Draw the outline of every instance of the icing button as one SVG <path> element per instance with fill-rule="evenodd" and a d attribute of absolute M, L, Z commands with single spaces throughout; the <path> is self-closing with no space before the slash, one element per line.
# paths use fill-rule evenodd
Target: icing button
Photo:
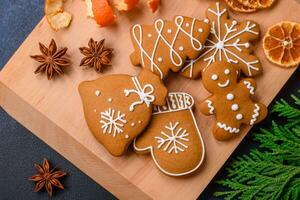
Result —
<path fill-rule="evenodd" d="M 239 120 L 243 119 L 243 115 L 239 113 L 239 114 L 236 115 L 236 119 Z"/>
<path fill-rule="evenodd" d="M 158 61 L 161 62 L 163 61 L 162 57 L 158 57 Z"/>
<path fill-rule="evenodd" d="M 152 34 L 149 33 L 148 36 L 150 39 L 152 36 Z"/>
<path fill-rule="evenodd" d="M 199 27 L 198 32 L 202 33 L 204 31 L 202 30 L 204 29 L 200 28 Z"/>
<path fill-rule="evenodd" d="M 184 49 L 183 46 L 180 46 L 179 49 L 181 51 L 185 50 Z"/>
<path fill-rule="evenodd" d="M 109 97 L 108 102 L 112 102 L 112 98 L 110 98 Z"/>
<path fill-rule="evenodd" d="M 135 123 L 131 123 L 132 128 L 134 125 L 135 127 Z"/>
<path fill-rule="evenodd" d="M 231 107 L 231 108 L 233 111 L 237 111 L 239 108 L 238 104 L 233 104 Z"/>
<path fill-rule="evenodd" d="M 128 139 L 129 137 L 129 135 L 125 135 L 125 138 Z"/>
<path fill-rule="evenodd" d="M 228 99 L 226 100 L 233 100 L 234 99 L 234 95 L 232 93 L 228 93 L 230 94 L 227 94 L 226 98 Z"/>
<path fill-rule="evenodd" d="M 172 33 L 172 31 L 173 30 L 169 29 L 168 28 L 167 33 L 171 34 L 169 33 Z"/>
<path fill-rule="evenodd" d="M 100 96 L 101 92 L 98 90 L 96 90 L 95 93 L 96 96 Z"/>

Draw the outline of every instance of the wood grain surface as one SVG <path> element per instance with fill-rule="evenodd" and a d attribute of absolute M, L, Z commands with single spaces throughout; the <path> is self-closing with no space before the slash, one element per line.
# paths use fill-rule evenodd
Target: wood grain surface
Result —
<path fill-rule="evenodd" d="M 89 131 L 84 118 L 81 102 L 77 89 L 78 84 L 82 81 L 95 79 L 102 76 L 91 70 L 82 70 L 79 66 L 82 56 L 77 48 L 87 45 L 88 40 L 92 37 L 97 40 L 106 38 L 106 45 L 114 48 L 113 67 L 104 69 L 103 75 L 121 73 L 133 75 L 138 74 L 140 68 L 132 66 L 128 57 L 132 50 L 129 34 L 129 27 L 135 23 L 150 24 L 157 18 L 171 19 L 175 15 L 185 15 L 204 19 L 204 11 L 213 0 L 190 0 L 184 1 L 180 0 L 164 1 L 160 11 L 155 14 L 151 14 L 146 7 L 141 4 L 138 8 L 129 13 L 118 13 L 118 24 L 107 28 L 99 28 L 92 19 L 88 19 L 85 15 L 85 5 L 83 0 L 69 0 L 66 5 L 66 10 L 73 14 L 73 20 L 69 28 L 58 32 L 53 32 L 44 18 L 39 23 L 2 70 L 0 74 L 0 104 L 7 112 L 63 156 L 101 185 L 121 199 L 143 199 L 147 198 L 164 199 L 193 199 L 197 198 L 241 141 L 250 129 L 244 126 L 242 134 L 228 142 L 219 142 L 214 139 L 211 132 L 213 117 L 207 117 L 199 113 L 198 103 L 209 95 L 203 87 L 201 80 L 189 80 L 172 73 L 166 81 L 169 91 L 182 91 L 190 93 L 195 99 L 195 114 L 206 148 L 205 160 L 201 168 L 192 176 L 177 178 L 166 176 L 157 169 L 149 156 L 138 156 L 130 149 L 126 156 L 119 158 L 112 157 L 96 140 Z M 58 45 L 69 47 L 68 54 L 73 63 L 63 78 L 52 81 L 48 81 L 45 76 L 32 74 L 38 64 L 28 57 L 33 54 L 39 54 L 38 42 L 49 44 L 52 37 L 56 39 Z M 263 75 L 256 78 L 258 86 L 256 99 L 268 105 L 295 70 L 276 67 L 268 62 L 263 54 L 262 44 L 258 43 L 256 53 L 260 58 L 264 70 Z M 263 35 L 269 26 L 281 20 L 300 21 L 300 7 L 296 0 L 279 0 L 272 8 L 252 14 L 230 14 L 238 20 L 250 19 L 260 23 Z"/>

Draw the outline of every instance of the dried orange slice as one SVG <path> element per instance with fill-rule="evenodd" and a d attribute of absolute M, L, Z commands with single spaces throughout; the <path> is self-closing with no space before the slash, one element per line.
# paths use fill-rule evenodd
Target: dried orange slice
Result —
<path fill-rule="evenodd" d="M 243 12 L 247 13 L 254 12 L 258 9 L 255 8 L 252 8 L 248 6 L 246 6 L 243 4 L 238 1 L 240 0 L 225 0 L 225 1 L 232 10 L 239 12 Z"/>
<path fill-rule="evenodd" d="M 114 24 L 116 20 L 116 16 L 113 11 L 107 0 L 92 0 L 92 8 L 95 20 L 96 20 L 97 24 L 98 24 L 102 27 L 107 26 Z"/>
<path fill-rule="evenodd" d="M 293 67 L 299 65 L 300 61 L 300 24 L 298 23 L 288 21 L 284 21 L 270 27 L 267 32 L 263 39 L 263 47 L 265 54 L 269 61 L 282 67 L 287 67 L 285 68 Z"/>
<path fill-rule="evenodd" d="M 152 13 L 156 12 L 157 8 L 158 9 L 160 5 L 160 0 L 148 0 L 147 3 L 148 7 Z"/>
<path fill-rule="evenodd" d="M 139 0 L 114 0 L 113 3 L 114 1 L 114 5 L 117 10 L 122 11 L 127 11 L 131 10 L 138 4 Z"/>
<path fill-rule="evenodd" d="M 56 31 L 60 30 L 59 29 L 68 27 L 72 19 L 72 17 L 70 13 L 64 11 L 63 4 L 63 0 L 46 0 L 45 3 L 45 15 L 48 22 L 52 28 Z"/>
<path fill-rule="evenodd" d="M 249 7 L 252 8 L 261 8 L 259 9 L 263 8 L 267 8 L 271 6 L 275 1 L 276 0 L 237 0 L 244 5 Z"/>

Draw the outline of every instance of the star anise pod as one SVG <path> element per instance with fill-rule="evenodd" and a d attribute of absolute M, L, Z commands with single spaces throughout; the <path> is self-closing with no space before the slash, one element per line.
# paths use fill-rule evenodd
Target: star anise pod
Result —
<path fill-rule="evenodd" d="M 54 40 L 55 39 L 52 39 L 48 49 L 44 44 L 40 43 L 39 44 L 39 48 L 42 54 L 43 55 L 37 55 L 29 56 L 33 59 L 40 63 L 41 63 L 35 71 L 34 73 L 36 74 L 41 72 L 45 72 L 47 75 L 48 80 L 51 80 L 55 74 L 62 75 L 64 74 L 62 68 L 70 65 L 70 61 L 66 58 L 63 56 L 67 53 L 67 48 L 63 48 L 58 51 L 57 50 L 57 46 Z"/>
<path fill-rule="evenodd" d="M 89 40 L 88 47 L 83 47 L 79 48 L 80 52 L 85 56 L 81 61 L 80 66 L 86 66 L 90 68 L 94 68 L 96 72 L 100 73 L 102 69 L 103 66 L 111 66 L 111 58 L 113 50 L 112 48 L 105 48 L 104 42 L 105 44 L 105 39 L 103 39 L 100 41 L 94 41 L 92 38 Z"/>
<path fill-rule="evenodd" d="M 61 183 L 58 179 L 68 174 L 67 173 L 62 171 L 55 171 L 55 169 L 50 170 L 50 166 L 48 160 L 45 158 L 44 158 L 42 166 L 38 164 L 36 164 L 34 165 L 36 169 L 37 169 L 39 173 L 33 176 L 29 177 L 29 180 L 32 181 L 36 182 L 35 188 L 34 191 L 36 192 L 40 191 L 44 186 L 49 196 L 51 197 L 52 195 L 53 186 L 57 187 L 61 189 L 64 189 L 63 185 Z"/>

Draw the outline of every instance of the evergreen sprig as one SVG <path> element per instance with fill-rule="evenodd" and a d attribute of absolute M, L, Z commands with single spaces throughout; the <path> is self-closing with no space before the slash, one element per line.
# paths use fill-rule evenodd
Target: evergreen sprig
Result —
<path fill-rule="evenodd" d="M 214 195 L 218 197 L 224 197 L 225 200 L 241 199 L 250 200 L 255 199 L 270 200 L 285 199 L 300 200 L 300 99 L 294 95 L 290 95 L 294 101 L 293 105 L 282 99 L 276 102 L 270 111 L 280 117 L 280 124 L 272 120 L 272 127 L 268 129 L 262 128 L 259 133 L 254 134 L 254 139 L 260 143 L 259 147 L 250 151 L 250 153 L 239 157 L 235 159 L 227 170 L 228 172 L 227 178 L 216 182 L 229 189 L 226 191 L 215 192 Z"/>

